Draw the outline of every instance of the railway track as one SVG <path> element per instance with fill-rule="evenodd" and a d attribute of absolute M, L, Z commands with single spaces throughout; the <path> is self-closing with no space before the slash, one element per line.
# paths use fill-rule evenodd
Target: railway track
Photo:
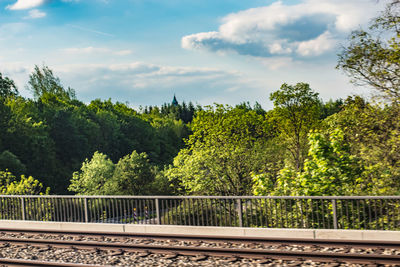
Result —
<path fill-rule="evenodd" d="M 355 248 L 396 249 L 400 251 L 400 241 L 380 241 L 358 240 L 348 240 L 316 239 L 277 238 L 251 237 L 237 237 L 197 235 L 156 234 L 142 233 L 101 232 L 91 231 L 69 231 L 33 229 L 28 230 L 24 229 L 16 229 L 0 228 L 0 235 L 9 233 L 29 235 L 35 235 L 42 236 L 47 234 L 52 235 L 78 237 L 78 238 L 84 236 L 98 238 L 104 238 L 104 237 L 121 239 L 122 240 L 130 238 L 152 240 L 169 240 L 192 241 L 198 241 L 224 243 L 222 242 L 245 243 L 258 243 L 268 245 L 292 245 L 322 247 L 333 247 L 331 246 L 348 248 L 350 247 Z"/>
<path fill-rule="evenodd" d="M 0 229 L 0 247 L 5 247 L 13 245 L 22 246 L 30 246 L 48 248 L 63 248 L 79 250 L 100 251 L 111 251 L 115 257 L 130 252 L 141 253 L 141 258 L 153 254 L 162 254 L 172 258 L 180 256 L 191 256 L 197 260 L 209 257 L 221 257 L 233 259 L 257 259 L 259 263 L 271 260 L 283 260 L 300 262 L 310 260 L 317 262 L 392 265 L 400 265 L 400 253 L 388 255 L 376 252 L 368 253 L 352 253 L 348 250 L 341 252 L 320 251 L 320 248 L 339 247 L 345 248 L 354 247 L 381 250 L 389 249 L 400 251 L 400 242 L 381 242 L 316 240 L 275 239 L 255 238 L 239 238 L 192 236 L 133 234 L 84 232 L 46 231 L 22 231 L 6 229 Z M 28 262 L 20 263 L 15 259 L 0 259 L 0 264 L 12 266 L 76 266 L 76 264 L 60 263 L 62 265 L 54 265 L 54 262 L 48 263 L 32 262 L 32 265 Z M 225 242 L 233 243 L 272 244 L 279 245 L 280 249 L 246 248 L 233 248 L 223 246 Z M 167 242 L 163 245 L 151 243 L 156 239 L 169 240 L 179 240 L 191 241 L 184 245 L 172 245 Z M 313 251 L 285 249 L 286 245 L 314 247 Z M 66 240 L 39 238 L 48 235 L 70 236 L 72 240 Z M 146 243 L 133 244 L 126 242 L 126 238 L 147 240 Z M 219 243 L 217 247 L 200 246 L 199 241 Z M 81 241 L 89 236 L 102 238 L 102 241 Z M 113 242 L 105 241 L 106 237 L 116 238 Z M 11 233 L 20 237 L 11 237 L 6 234 Z"/>

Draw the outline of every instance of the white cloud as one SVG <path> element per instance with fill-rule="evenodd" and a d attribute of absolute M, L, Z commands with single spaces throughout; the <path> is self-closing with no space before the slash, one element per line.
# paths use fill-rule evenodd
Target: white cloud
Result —
<path fill-rule="evenodd" d="M 87 54 L 87 55 L 92 54 L 97 54 L 99 53 L 108 54 L 120 56 L 124 56 L 132 54 L 132 50 L 112 50 L 108 48 L 94 47 L 90 46 L 88 47 L 78 47 L 68 48 L 62 49 L 62 51 L 68 54 L 74 54 L 78 55 Z"/>
<path fill-rule="evenodd" d="M 179 83 L 187 81 L 212 79 L 230 76 L 237 76 L 239 73 L 219 70 L 211 68 L 204 68 L 182 67 L 167 66 L 138 62 L 134 62 L 130 63 L 124 63 L 105 65 L 107 64 L 91 64 L 69 65 L 57 68 L 62 72 L 80 76 L 82 75 L 92 77 L 88 80 L 95 81 L 100 81 L 111 80 L 114 82 L 119 80 L 123 80 L 130 84 L 130 88 L 138 89 L 147 87 L 152 85 L 161 87 L 165 87 L 165 82 Z M 179 81 L 175 78 L 179 76 Z"/>
<path fill-rule="evenodd" d="M 23 18 L 28 19 L 35 19 L 42 18 L 46 16 L 46 13 L 41 11 L 37 9 L 34 9 L 29 11 L 29 15 Z"/>
<path fill-rule="evenodd" d="M 307 41 L 301 42 L 298 45 L 297 49 L 297 53 L 301 55 L 302 56 L 319 55 L 325 52 L 330 50 L 334 47 L 335 41 L 334 39 L 329 32 L 325 32 L 319 36 L 315 39 Z"/>
<path fill-rule="evenodd" d="M 271 108 L 272 104 L 268 101 L 270 93 L 278 89 L 283 82 L 294 84 L 300 81 L 308 82 L 314 90 L 318 91 L 323 99 L 327 100 L 331 98 L 335 99 L 355 92 L 348 83 L 346 78 L 338 72 L 332 72 L 332 67 L 328 64 L 315 65 L 308 62 L 293 62 L 290 57 L 256 58 L 269 68 L 260 77 L 251 72 L 226 71 L 216 68 L 183 67 L 153 64 L 142 62 L 137 62 L 114 64 L 81 64 L 65 65 L 49 64 L 50 67 L 61 80 L 63 85 L 72 87 L 76 90 L 78 99 L 87 102 L 97 98 L 106 99 L 112 98 L 113 101 L 129 102 L 132 106 L 158 105 L 171 101 L 175 92 L 179 102 L 183 100 L 206 105 L 217 103 L 224 103 L 234 105 L 244 101 L 249 101 L 253 103 L 257 101 L 267 108 Z M 9 62 L 0 60 L 0 72 L 16 81 L 21 94 L 29 98 L 32 94 L 24 88 L 34 65 L 21 62 Z M 284 65 L 285 71 L 277 70 Z"/>
<path fill-rule="evenodd" d="M 72 48 L 67 48 L 63 49 L 63 51 L 69 54 L 85 54 L 102 53 L 108 52 L 111 50 L 104 48 L 97 48 L 90 46 L 89 47 L 77 48 L 76 47 Z"/>
<path fill-rule="evenodd" d="M 11 79 L 15 82 L 18 89 L 21 94 L 26 95 L 27 91 L 26 92 L 25 86 L 27 81 L 26 80 L 29 75 L 29 72 L 32 70 L 28 67 L 27 67 L 25 63 L 21 62 L 12 62 L 0 60 L 0 73 L 2 73 L 4 77 L 5 76 Z"/>
<path fill-rule="evenodd" d="M 363 0 L 304 0 L 296 5 L 285 5 L 283 1 L 278 1 L 263 7 L 253 8 L 228 15 L 222 19 L 222 23 L 217 31 L 205 32 L 183 36 L 181 44 L 184 49 L 204 49 L 215 52 L 226 51 L 234 51 L 239 54 L 260 57 L 266 57 L 287 55 L 297 57 L 320 55 L 333 49 L 339 41 L 343 39 L 350 31 L 367 22 L 385 5 L 385 1 Z"/>
<path fill-rule="evenodd" d="M 226 71 L 214 68 L 185 67 L 153 64 L 141 62 L 112 64 L 77 64 L 49 65 L 56 76 L 60 77 L 63 85 L 72 87 L 76 90 L 78 99 L 87 102 L 97 98 L 106 99 L 111 98 L 115 101 L 128 102 L 136 106 L 143 105 L 160 105 L 171 100 L 175 92 L 179 102 L 183 100 L 203 104 L 211 104 L 215 102 L 235 104 L 246 99 L 250 101 L 255 101 L 254 96 L 260 97 L 260 92 L 249 94 L 260 87 L 254 88 L 260 84 L 249 82 L 248 78 L 236 71 Z M 5 62 L 0 59 L 0 72 L 16 81 L 21 94 L 26 97 L 31 97 L 31 93 L 25 89 L 29 75 L 34 65 L 21 62 Z"/>
<path fill-rule="evenodd" d="M 6 75 L 21 74 L 21 73 L 24 74 L 28 73 L 29 70 L 23 63 L 19 62 L 1 62 L 0 67 L 0 72 Z"/>
<path fill-rule="evenodd" d="M 237 96 L 238 99 L 243 99 L 242 93 L 248 96 L 244 99 L 254 100 L 249 98 L 248 94 L 254 87 L 246 81 L 242 74 L 234 71 L 225 71 L 214 68 L 183 67 L 152 64 L 141 62 L 132 62 L 130 63 L 108 64 L 82 64 L 66 65 L 54 67 L 55 74 L 60 77 L 64 84 L 68 85 L 76 89 L 77 94 L 80 99 L 87 101 L 97 98 L 107 99 L 111 97 L 113 100 L 126 101 L 139 105 L 160 104 L 170 100 L 175 92 L 180 99 L 184 98 L 190 100 L 202 102 L 206 104 L 210 104 L 214 101 L 228 102 L 225 92 L 235 88 L 234 94 L 230 94 L 230 98 Z M 215 100 L 203 100 L 211 98 Z M 238 100 L 233 103 L 241 101 Z"/>
<path fill-rule="evenodd" d="M 269 57 L 265 58 L 258 58 L 259 61 L 270 70 L 276 70 L 280 69 L 284 67 L 294 66 L 297 62 L 294 62 L 292 58 L 290 57 Z"/>
<path fill-rule="evenodd" d="M 11 5 L 9 5 L 5 8 L 12 10 L 21 10 L 35 8 L 40 6 L 46 3 L 49 0 L 17 0 L 17 2 Z"/>
<path fill-rule="evenodd" d="M 130 50 L 121 50 L 119 51 L 115 51 L 114 54 L 117 55 L 121 56 L 128 55 L 132 54 L 132 51 Z"/>

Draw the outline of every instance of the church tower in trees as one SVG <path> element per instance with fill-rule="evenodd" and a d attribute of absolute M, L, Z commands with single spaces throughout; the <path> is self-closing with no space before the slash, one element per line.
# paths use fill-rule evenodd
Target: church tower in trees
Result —
<path fill-rule="evenodd" d="M 172 106 L 178 106 L 178 102 L 175 95 L 174 96 L 172 102 Z"/>

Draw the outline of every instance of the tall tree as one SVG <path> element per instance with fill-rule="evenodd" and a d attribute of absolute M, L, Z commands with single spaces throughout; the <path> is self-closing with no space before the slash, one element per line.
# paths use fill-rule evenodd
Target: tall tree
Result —
<path fill-rule="evenodd" d="M 113 175 L 115 167 L 114 163 L 105 155 L 99 152 L 95 152 L 90 160 L 86 159 L 82 166 L 80 171 L 74 172 L 68 190 L 74 192 L 78 194 L 86 195 L 102 195 L 107 194 L 107 187 L 105 186 L 111 179 Z"/>
<path fill-rule="evenodd" d="M 357 189 L 357 185 L 360 181 L 362 170 L 359 164 L 359 159 L 350 153 L 349 144 L 346 142 L 343 131 L 335 128 L 329 137 L 317 132 L 310 133 L 308 138 L 310 143 L 308 157 L 305 161 L 303 171 L 295 171 L 292 167 L 287 166 L 281 170 L 275 187 L 274 194 L 279 195 L 305 195 L 309 196 L 334 195 L 350 195 L 355 193 Z M 256 194 L 264 194 L 263 189 L 263 181 L 258 181 L 254 189 Z"/>
<path fill-rule="evenodd" d="M 296 170 L 301 170 L 307 151 L 307 133 L 316 126 L 319 121 L 321 102 L 318 96 L 319 94 L 313 91 L 307 83 L 297 83 L 295 86 L 284 83 L 280 89 L 270 94 L 270 98 L 274 105 L 274 109 L 272 113 L 271 119 L 277 123 L 277 127 L 281 134 L 283 139 L 286 141 L 288 150 L 294 166 Z"/>
<path fill-rule="evenodd" d="M 30 75 L 28 83 L 29 84 L 29 88 L 32 92 L 36 100 L 37 99 L 45 94 L 50 94 L 55 95 L 63 99 L 74 99 L 76 98 L 74 89 L 68 87 L 68 89 L 64 89 L 58 77 L 54 75 L 52 70 L 48 66 L 44 66 L 40 69 L 36 64 L 34 70 Z"/>
<path fill-rule="evenodd" d="M 364 168 L 361 178 L 362 182 L 358 192 L 362 194 L 380 195 L 399 194 L 400 186 L 400 155 L 398 152 L 400 149 L 400 109 L 399 105 L 386 105 L 369 103 L 360 97 L 349 97 L 345 102 L 342 110 L 326 119 L 323 126 L 325 133 L 329 134 L 333 129 L 338 128 L 343 129 L 346 139 L 349 145 L 351 154 L 361 159 L 359 165 Z"/>
<path fill-rule="evenodd" d="M 145 195 L 150 193 L 149 191 L 151 183 L 154 181 L 154 175 L 151 170 L 151 166 L 146 153 L 140 153 L 140 154 L 134 151 L 129 155 L 127 155 L 119 160 L 119 161 L 116 165 L 113 176 L 109 184 L 107 189 L 109 194 L 132 195 Z"/>
<path fill-rule="evenodd" d="M 79 194 L 98 195 L 142 195 L 149 194 L 153 182 L 155 177 L 150 164 L 146 153 L 138 153 L 134 150 L 131 154 L 121 158 L 117 164 L 115 164 L 105 155 L 96 151 L 91 160 L 86 159 L 86 161 L 82 164 L 81 171 L 75 172 L 74 173 L 68 190 Z"/>
<path fill-rule="evenodd" d="M 234 108 L 227 106 L 218 105 L 214 108 L 212 107 L 198 112 L 192 123 L 192 129 L 193 133 L 186 142 L 187 148 L 181 150 L 175 159 L 171 168 L 166 171 L 166 175 L 170 178 L 172 182 L 178 184 L 190 193 L 194 194 L 239 195 L 245 195 L 251 193 L 253 173 L 265 172 L 270 171 L 271 166 L 279 161 L 279 153 L 275 153 L 278 146 L 272 139 L 274 135 L 273 131 L 266 122 L 263 117 L 252 110 L 246 110 L 240 107 Z"/>
<path fill-rule="evenodd" d="M 17 88 L 13 80 L 12 80 L 7 77 L 3 77 L 1 73 L 0 74 L 0 98 L 4 98 L 12 96 L 17 96 L 19 93 Z"/>
<path fill-rule="evenodd" d="M 383 96 L 391 101 L 398 102 L 400 98 L 400 1 L 393 1 L 380 16 L 374 19 L 371 23 L 368 30 L 362 29 L 352 32 L 348 46 L 344 47 L 339 55 L 337 68 L 341 69 L 352 78 L 352 82 L 358 85 L 368 85 L 373 87 Z"/>

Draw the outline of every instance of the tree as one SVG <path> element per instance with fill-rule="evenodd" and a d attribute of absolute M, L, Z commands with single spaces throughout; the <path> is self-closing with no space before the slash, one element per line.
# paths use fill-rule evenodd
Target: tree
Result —
<path fill-rule="evenodd" d="M 324 132 L 329 133 L 332 129 L 339 128 L 343 130 L 346 139 L 350 147 L 351 154 L 360 159 L 359 165 L 363 167 L 364 170 L 361 176 L 362 181 L 359 185 L 358 194 L 385 195 L 399 194 L 400 188 L 400 155 L 398 152 L 400 149 L 400 108 L 398 105 L 380 104 L 369 103 L 360 97 L 349 97 L 345 102 L 342 110 L 326 119 L 323 124 Z"/>
<path fill-rule="evenodd" d="M 310 130 L 316 127 L 319 121 L 321 101 L 318 97 L 319 94 L 311 90 L 311 89 L 307 83 L 298 83 L 294 85 L 283 84 L 280 89 L 270 94 L 270 98 L 274 105 L 274 109 L 271 115 L 271 120 L 275 121 L 279 132 L 287 144 L 287 148 L 289 152 L 294 166 L 296 170 L 301 170 L 306 155 L 307 147 L 307 135 Z"/>
<path fill-rule="evenodd" d="M 275 153 L 278 146 L 272 140 L 274 135 L 269 126 L 265 121 L 263 116 L 258 114 L 254 111 L 241 108 L 234 108 L 227 106 L 217 105 L 198 112 L 192 123 L 192 133 L 186 142 L 187 147 L 181 150 L 174 160 L 173 165 L 165 172 L 173 184 L 181 187 L 184 192 L 209 195 L 248 195 L 252 190 L 252 173 L 267 172 L 271 164 L 279 162 L 279 153 Z"/>
<path fill-rule="evenodd" d="M 328 138 L 319 132 L 309 133 L 309 137 L 310 146 L 308 154 L 309 158 L 305 160 L 303 171 L 296 171 L 292 166 L 287 166 L 281 170 L 275 187 L 274 194 L 281 195 L 305 195 L 309 196 L 334 195 L 350 195 L 355 193 L 357 189 L 357 184 L 361 181 L 360 177 L 363 169 L 359 166 L 359 160 L 355 156 L 350 154 L 349 146 L 344 137 L 344 133 L 339 129 L 335 129 Z M 270 185 L 264 185 L 262 180 L 257 180 L 254 188 L 255 194 L 262 195 L 264 188 L 270 188 Z"/>
<path fill-rule="evenodd" d="M 322 103 L 320 115 L 320 120 L 322 120 L 328 117 L 341 111 L 341 110 L 343 106 L 344 102 L 342 99 L 338 99 L 334 101 L 332 100 L 330 100 L 324 103 Z"/>
<path fill-rule="evenodd" d="M 26 171 L 26 167 L 18 158 L 18 157 L 11 152 L 7 150 L 6 150 L 1 153 L 0 154 L 0 170 L 7 171 L 9 171 L 16 175 L 21 175 L 25 173 Z"/>
<path fill-rule="evenodd" d="M 398 101 L 400 96 L 400 22 L 399 1 L 393 1 L 380 16 L 376 18 L 372 21 L 368 30 L 366 31 L 362 29 L 352 32 L 348 46 L 343 48 L 339 56 L 337 68 L 343 70 L 346 74 L 352 78 L 352 82 L 358 85 L 368 85 L 373 87 L 385 97 L 392 101 Z"/>
<path fill-rule="evenodd" d="M 74 173 L 68 190 L 83 195 L 141 195 L 150 193 L 151 185 L 154 181 L 154 174 L 146 153 L 138 153 L 134 150 L 131 154 L 121 158 L 117 164 L 115 164 L 104 154 L 97 152 L 94 153 L 91 160 L 86 159 L 82 166 L 80 171 Z"/>
<path fill-rule="evenodd" d="M 0 98 L 6 98 L 12 96 L 17 96 L 19 93 L 17 88 L 13 80 L 12 80 L 7 77 L 3 77 L 1 73 L 0 74 Z"/>
<path fill-rule="evenodd" d="M 50 188 L 44 189 L 43 184 L 38 181 L 31 176 L 27 177 L 21 175 L 19 181 L 16 176 L 9 172 L 0 171 L 0 193 L 6 195 L 34 195 L 49 194 Z"/>
<path fill-rule="evenodd" d="M 68 188 L 69 191 L 75 192 L 82 195 L 104 195 L 107 193 L 107 189 L 106 184 L 110 181 L 113 176 L 115 166 L 111 160 L 105 155 L 96 151 L 93 155 L 91 160 L 86 159 L 83 163 L 80 171 L 74 172 L 72 177 L 70 186 Z"/>
<path fill-rule="evenodd" d="M 25 174 L 40 178 L 44 185 L 52 188 L 53 192 L 62 193 L 59 187 L 63 183 L 60 181 L 62 177 L 58 171 L 57 164 L 57 159 L 54 147 L 54 142 L 50 137 L 48 124 L 44 121 L 34 101 L 25 99 L 21 97 L 11 98 L 6 101 L 6 107 L 11 111 L 7 122 L 6 133 L 0 137 L 3 142 L 3 150 L 7 150 L 17 156 L 21 163 L 26 166 L 26 170 Z"/>
<path fill-rule="evenodd" d="M 153 117 L 149 120 L 151 121 L 151 126 L 155 129 L 156 133 L 156 138 L 159 148 L 158 156 L 159 162 L 170 164 L 172 163 L 173 159 L 178 153 L 180 149 L 184 147 L 184 139 L 188 137 L 188 127 L 180 120 L 178 121 L 169 117 L 159 118 L 161 117 Z"/>
<path fill-rule="evenodd" d="M 66 99 L 71 100 L 76 98 L 74 89 L 69 87 L 65 90 L 61 83 L 59 78 L 54 75 L 52 70 L 48 67 L 44 65 L 41 69 L 35 64 L 34 72 L 30 74 L 28 84 L 29 84 L 29 88 L 32 92 L 36 100 L 37 99 L 46 94 L 50 94 L 58 96 L 62 99 Z"/>
<path fill-rule="evenodd" d="M 154 176 L 146 153 L 140 153 L 140 154 L 134 151 L 129 155 L 127 155 L 119 160 L 119 161 L 116 165 L 115 170 L 113 176 L 111 180 L 108 184 L 106 189 L 108 194 L 133 195 L 145 195 L 150 193 L 150 185 L 154 180 Z"/>

